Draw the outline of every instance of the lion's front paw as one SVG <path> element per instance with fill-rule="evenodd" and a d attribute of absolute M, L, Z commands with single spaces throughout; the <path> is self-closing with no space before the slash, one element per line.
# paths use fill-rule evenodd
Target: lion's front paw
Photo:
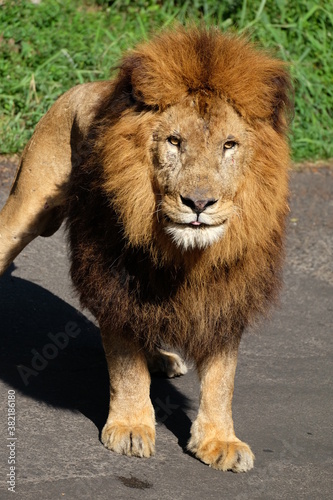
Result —
<path fill-rule="evenodd" d="M 247 444 L 240 441 L 224 441 L 217 439 L 208 440 L 197 446 L 193 437 L 188 444 L 188 449 L 196 455 L 196 457 L 213 468 L 224 471 L 231 470 L 234 472 L 245 472 L 253 468 L 254 460 L 254 456 L 250 448 Z"/>
<path fill-rule="evenodd" d="M 123 454 L 128 456 L 147 457 L 154 455 L 155 449 L 155 428 L 145 425 L 137 425 L 131 426 L 120 423 L 114 423 L 110 424 L 106 424 L 102 430 L 101 441 L 107 448 L 118 453 Z"/>

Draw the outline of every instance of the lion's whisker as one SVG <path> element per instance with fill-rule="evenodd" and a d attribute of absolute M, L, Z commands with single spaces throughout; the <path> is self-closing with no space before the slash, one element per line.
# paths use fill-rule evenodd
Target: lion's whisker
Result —
<path fill-rule="evenodd" d="M 159 212 L 162 212 L 162 207 L 160 206 L 159 205 L 153 213 L 153 215 L 156 215 L 157 221 L 160 222 L 159 216 Z"/>

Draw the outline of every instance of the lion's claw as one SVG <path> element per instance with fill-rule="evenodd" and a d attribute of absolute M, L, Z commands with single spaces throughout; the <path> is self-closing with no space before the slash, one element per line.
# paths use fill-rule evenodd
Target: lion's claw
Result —
<path fill-rule="evenodd" d="M 120 454 L 123 454 L 128 456 L 145 457 L 149 457 L 155 453 L 155 429 L 145 425 L 138 425 L 132 426 L 116 423 L 110 425 L 106 424 L 102 431 L 101 440 L 105 447 Z"/>
<path fill-rule="evenodd" d="M 224 471 L 231 470 L 234 472 L 245 472 L 253 468 L 254 462 L 254 456 L 249 446 L 245 443 L 238 441 L 221 441 L 217 439 L 213 439 L 206 442 L 202 445 L 196 446 L 191 439 L 187 448 L 194 453 L 196 457 L 213 468 Z"/>

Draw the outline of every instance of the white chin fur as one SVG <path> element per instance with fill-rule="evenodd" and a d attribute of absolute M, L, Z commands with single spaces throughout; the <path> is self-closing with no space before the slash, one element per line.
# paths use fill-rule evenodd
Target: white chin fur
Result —
<path fill-rule="evenodd" d="M 225 234 L 225 225 L 213 226 L 206 226 L 197 228 L 193 228 L 185 225 L 183 226 L 171 223 L 166 226 L 165 231 L 171 237 L 173 242 L 179 247 L 184 250 L 195 249 L 204 249 L 216 242 Z"/>

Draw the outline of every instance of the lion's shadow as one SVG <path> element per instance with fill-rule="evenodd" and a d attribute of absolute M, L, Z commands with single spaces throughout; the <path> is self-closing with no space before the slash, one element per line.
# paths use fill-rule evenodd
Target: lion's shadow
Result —
<path fill-rule="evenodd" d="M 41 286 L 11 275 L 12 267 L 0 278 L 0 315 L 1 319 L 0 366 L 0 377 L 11 387 L 34 399 L 53 406 L 80 412 L 93 422 L 100 432 L 107 418 L 109 399 L 109 385 L 107 368 L 98 328 L 79 311 Z M 187 398 L 166 379 L 153 378 L 151 388 L 151 398 L 155 408 L 157 420 L 168 428 L 178 439 L 179 444 L 184 448 L 189 436 L 190 421 L 184 411 L 189 405 Z"/>

